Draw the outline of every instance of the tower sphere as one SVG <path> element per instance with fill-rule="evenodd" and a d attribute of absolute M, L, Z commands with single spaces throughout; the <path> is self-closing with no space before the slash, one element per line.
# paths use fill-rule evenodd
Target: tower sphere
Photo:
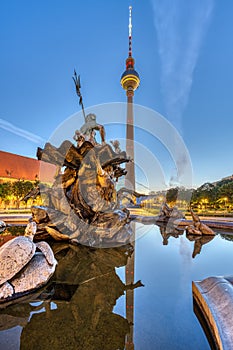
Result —
<path fill-rule="evenodd" d="M 121 84 L 124 90 L 129 91 L 135 91 L 138 87 L 140 83 L 140 80 L 139 75 L 134 68 L 134 66 L 135 62 L 133 57 L 132 56 L 132 32 L 131 34 L 132 29 L 131 14 L 132 7 L 130 7 L 129 27 L 130 30 L 129 35 L 129 54 L 127 59 L 126 60 L 126 69 L 122 75 L 121 78 Z"/>
<path fill-rule="evenodd" d="M 124 73 L 122 74 L 121 79 L 121 84 L 123 88 L 123 89 L 127 91 L 127 90 L 132 89 L 135 91 L 138 87 L 140 83 L 140 81 L 139 74 L 133 69 L 126 69 Z"/>

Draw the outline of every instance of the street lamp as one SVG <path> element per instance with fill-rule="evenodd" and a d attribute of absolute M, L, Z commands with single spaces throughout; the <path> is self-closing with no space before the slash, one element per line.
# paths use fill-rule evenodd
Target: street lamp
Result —
<path fill-rule="evenodd" d="M 206 210 L 208 202 L 209 202 L 207 198 L 203 198 L 201 201 L 202 206 L 202 210 L 204 206 L 205 211 Z"/>
<path fill-rule="evenodd" d="M 227 208 L 226 204 L 228 200 L 228 198 L 226 197 L 222 198 L 224 199 L 225 205 L 225 209 L 227 212 Z"/>

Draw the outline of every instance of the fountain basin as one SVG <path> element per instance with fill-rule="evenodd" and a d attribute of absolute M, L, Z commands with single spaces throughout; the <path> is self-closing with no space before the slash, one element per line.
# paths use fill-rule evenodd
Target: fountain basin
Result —
<path fill-rule="evenodd" d="M 233 310 L 233 276 L 231 277 L 210 277 L 205 279 L 201 281 L 192 282 L 192 290 L 194 299 L 200 310 L 205 319 L 217 349 L 233 349 L 233 320 L 232 316 Z"/>

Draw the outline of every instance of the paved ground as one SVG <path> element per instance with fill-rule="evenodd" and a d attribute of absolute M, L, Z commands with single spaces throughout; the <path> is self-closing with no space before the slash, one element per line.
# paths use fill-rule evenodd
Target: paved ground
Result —
<path fill-rule="evenodd" d="M 0 214 L 0 221 L 3 221 L 7 223 L 27 223 L 28 219 L 32 216 L 29 214 Z"/>
<path fill-rule="evenodd" d="M 201 221 L 202 220 L 215 221 L 220 221 L 233 222 L 233 217 L 222 217 L 206 216 L 200 216 Z M 188 220 L 191 220 L 192 219 L 191 216 L 186 216 L 187 221 Z"/>
<path fill-rule="evenodd" d="M 223 217 L 205 216 L 200 216 L 201 221 L 202 220 L 213 221 L 220 221 L 233 222 L 233 217 Z M 149 216 L 153 217 L 154 215 L 143 209 L 137 208 L 130 208 L 130 212 L 132 215 Z M 186 216 L 187 221 L 192 219 L 191 214 L 190 216 Z"/>

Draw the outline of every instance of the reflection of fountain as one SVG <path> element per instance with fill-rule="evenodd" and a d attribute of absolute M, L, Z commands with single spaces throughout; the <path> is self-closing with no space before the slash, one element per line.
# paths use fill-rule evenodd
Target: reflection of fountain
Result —
<path fill-rule="evenodd" d="M 128 321 L 121 316 L 113 313 L 112 311 L 117 299 L 124 293 L 126 287 L 115 273 L 115 268 L 126 264 L 129 257 L 132 253 L 132 246 L 128 245 L 123 248 L 96 249 L 62 243 L 53 245 L 53 250 L 58 262 L 58 266 L 52 281 L 36 298 L 32 296 L 31 301 L 42 301 L 44 302 L 35 309 L 42 311 L 45 306 L 45 312 L 34 313 L 29 317 L 31 312 L 36 308 L 27 303 L 11 305 L 0 312 L 0 323 L 2 329 L 7 329 L 17 325 L 23 326 L 21 338 L 21 349 L 37 348 L 50 349 L 59 349 L 63 348 L 70 349 L 80 348 L 85 349 L 124 349 L 125 343 L 125 336 L 129 331 Z"/>
<path fill-rule="evenodd" d="M 42 291 L 25 302 L 14 304 L 0 311 L 0 319 L 1 329 L 7 329 L 20 324 L 23 328 L 21 338 L 21 349 L 31 348 L 56 349 L 75 349 L 79 348 L 92 350 L 99 349 L 124 349 L 126 335 L 129 331 L 129 322 L 121 316 L 113 313 L 113 308 L 117 300 L 126 290 L 135 288 L 141 284 L 125 286 L 116 274 L 115 267 L 124 266 L 132 253 L 132 246 L 128 245 L 120 248 L 100 249 L 91 249 L 87 247 L 71 245 L 64 243 L 55 243 L 53 247 L 54 254 L 59 263 L 52 281 Z M 42 302 L 39 306 L 35 307 L 28 303 L 33 301 Z"/>
<path fill-rule="evenodd" d="M 162 235 L 163 241 L 163 245 L 168 245 L 169 237 L 178 238 L 184 234 L 184 230 L 183 229 L 179 229 L 175 226 L 170 224 L 169 225 L 161 224 L 157 225 L 159 226 L 161 237 Z M 197 254 L 200 254 L 203 245 L 209 243 L 216 236 L 210 235 L 211 236 L 206 235 L 202 236 L 192 235 L 186 232 L 186 238 L 190 241 L 194 241 L 194 247 L 192 255 L 193 258 L 195 258 Z"/>
<path fill-rule="evenodd" d="M 200 253 L 203 245 L 209 243 L 215 236 L 197 236 L 188 234 L 186 237 L 189 241 L 194 241 L 194 249 L 192 255 L 193 258 L 195 258 L 197 254 L 201 254 Z"/>
<path fill-rule="evenodd" d="M 160 233 L 163 239 L 163 245 L 168 245 L 168 239 L 171 237 L 177 238 L 184 233 L 184 231 L 179 229 L 178 229 L 172 225 L 160 224 L 158 224 L 160 231 Z"/>

